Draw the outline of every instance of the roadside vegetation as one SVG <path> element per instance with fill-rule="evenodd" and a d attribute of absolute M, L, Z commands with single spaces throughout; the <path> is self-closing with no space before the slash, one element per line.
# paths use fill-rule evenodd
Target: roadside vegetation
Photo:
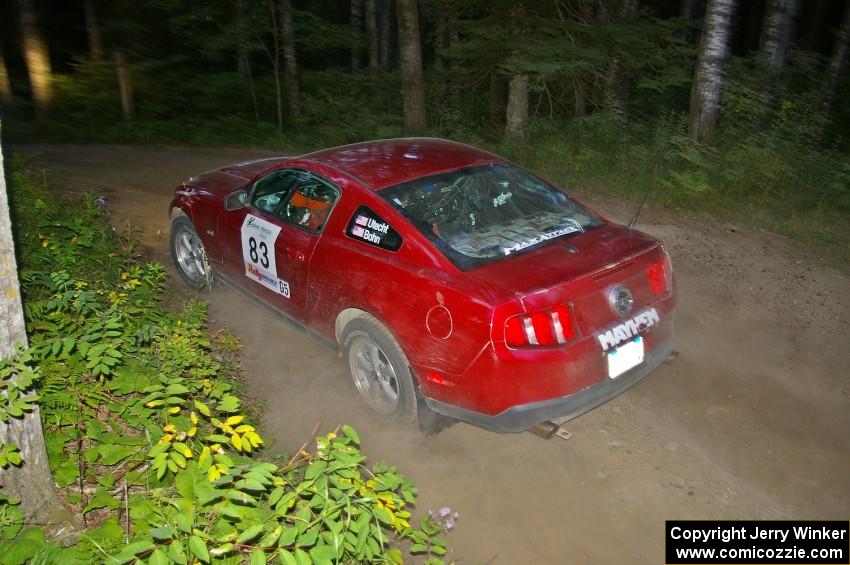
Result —
<path fill-rule="evenodd" d="M 15 163 L 10 181 L 29 347 L 0 364 L 0 421 L 11 422 L 39 403 L 52 473 L 64 503 L 72 508 L 80 527 L 47 537 L 39 525 L 25 524 L 18 500 L 0 495 L 0 564 L 35 563 L 148 563 L 152 565 L 199 563 L 272 563 L 401 562 L 407 553 L 436 564 L 445 552 L 445 515 L 427 515 L 415 526 L 410 525 L 417 489 L 393 467 L 384 463 L 370 464 L 360 450 L 357 431 L 346 425 L 306 443 L 303 449 L 288 455 L 269 452 L 240 395 L 237 344 L 231 335 L 207 333 L 205 303 L 196 300 L 164 306 L 166 273 L 161 264 L 144 262 L 131 234 L 113 230 L 103 201 L 89 194 L 74 202 L 63 201 L 49 186 L 49 174 Z M 0 444 L 0 469 L 25 465 L 15 445 Z M 37 397 L 26 394 L 35 386 Z"/>

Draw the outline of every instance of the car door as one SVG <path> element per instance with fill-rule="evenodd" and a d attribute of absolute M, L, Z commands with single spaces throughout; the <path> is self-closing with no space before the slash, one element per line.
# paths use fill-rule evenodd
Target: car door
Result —
<path fill-rule="evenodd" d="M 224 242 L 222 262 L 228 273 L 250 291 L 298 321 L 304 321 L 308 286 L 309 262 L 327 219 L 340 194 L 338 187 L 329 181 L 311 172 L 301 169 L 285 169 L 272 172 L 256 182 L 249 195 L 246 207 L 236 211 L 224 211 L 220 218 L 219 229 Z"/>

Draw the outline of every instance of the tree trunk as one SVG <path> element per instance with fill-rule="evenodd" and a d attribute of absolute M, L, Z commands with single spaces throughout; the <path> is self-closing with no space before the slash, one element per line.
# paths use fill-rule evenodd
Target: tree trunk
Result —
<path fill-rule="evenodd" d="M 841 73 L 847 58 L 848 44 L 848 40 L 850 40 L 850 3 L 846 3 L 840 27 L 837 33 L 833 47 L 829 65 L 826 71 L 825 78 L 822 90 L 821 109 L 824 118 L 827 118 L 832 108 L 837 86 L 841 77 Z"/>
<path fill-rule="evenodd" d="M 630 82 L 629 76 L 624 72 L 622 63 L 617 55 L 611 58 L 605 77 L 605 84 L 604 101 L 607 108 L 619 113 L 625 113 L 627 107 L 629 94 Z M 636 18 L 639 12 L 639 4 L 638 0 L 625 0 L 621 8 L 620 17 L 625 20 L 630 20 Z"/>
<path fill-rule="evenodd" d="M 402 93 L 404 112 L 404 126 L 406 131 L 412 134 L 421 134 L 426 126 L 426 116 L 419 22 L 418 5 L 417 0 L 397 0 L 397 13 L 399 36 L 399 62 L 401 73 Z"/>
<path fill-rule="evenodd" d="M 394 0 L 383 0 L 381 12 L 380 29 L 379 60 L 381 67 L 386 69 L 390 67 L 390 56 L 391 38 L 393 31 L 393 23 L 396 19 L 392 17 L 392 12 L 394 4 Z"/>
<path fill-rule="evenodd" d="M 785 66 L 793 36 L 796 29 L 796 23 L 800 6 L 800 0 L 769 0 L 766 10 L 760 48 L 764 61 L 773 72 L 780 72 Z"/>
<path fill-rule="evenodd" d="M 253 111 L 257 124 L 260 121 L 255 88 L 253 78 L 253 70 L 249 51 L 248 47 L 246 18 L 247 14 L 247 9 L 246 0 L 238 0 L 237 7 L 238 9 L 237 16 L 239 23 L 237 46 L 237 69 L 247 84 L 251 98 Z"/>
<path fill-rule="evenodd" d="M 507 95 L 507 85 L 502 76 L 497 73 L 493 72 L 490 77 L 490 122 L 501 129 L 505 126 Z"/>
<path fill-rule="evenodd" d="M 449 8 L 445 0 L 438 1 L 435 6 L 436 14 L 436 22 L 433 39 L 434 55 L 434 68 L 437 70 L 445 70 L 446 64 L 442 51 L 449 46 L 448 23 L 449 25 Z"/>
<path fill-rule="evenodd" d="M 28 523 L 48 526 L 49 530 L 55 530 L 57 525 L 63 525 L 70 520 L 70 515 L 58 498 L 48 462 L 38 408 L 17 419 L 11 419 L 5 424 L 0 421 L 0 444 L 14 444 L 18 446 L 23 462 L 20 467 L 12 466 L 0 471 L 0 486 L 6 495 L 21 499 L 21 506 Z M 0 327 L 0 359 L 14 355 L 16 346 L 27 347 L 27 339 L 19 287 L 7 192 L 3 167 L 2 151 L 0 148 L 0 316 L 4 320 Z"/>
<path fill-rule="evenodd" d="M 716 127 L 724 78 L 722 64 L 728 54 L 731 35 L 731 22 L 736 6 L 736 0 L 709 0 L 704 26 L 704 30 L 691 93 L 690 110 L 690 136 L 701 143 L 710 139 Z"/>
<path fill-rule="evenodd" d="M 130 71 L 126 54 L 117 50 L 114 54 L 114 59 L 116 67 L 122 113 L 125 120 L 131 120 L 134 114 L 134 97 Z"/>
<path fill-rule="evenodd" d="M 697 0 L 682 0 L 681 5 L 680 13 L 680 17 L 684 18 L 689 20 L 694 18 L 694 14 L 696 10 L 696 5 Z"/>
<path fill-rule="evenodd" d="M 295 34 L 291 10 L 292 11 L 291 0 L 281 0 L 281 8 L 283 43 L 283 51 L 284 67 L 289 113 L 290 117 L 296 118 L 301 116 L 300 90 L 298 66 L 296 54 Z"/>
<path fill-rule="evenodd" d="M 365 0 L 365 24 L 367 37 L 368 53 L 369 58 L 368 63 L 369 68 L 374 69 L 379 66 L 378 50 L 377 13 L 376 0 Z"/>
<path fill-rule="evenodd" d="M 89 55 L 92 60 L 100 61 L 103 60 L 104 52 L 101 33 L 99 24 L 97 20 L 94 0 L 84 0 L 85 21 L 89 50 Z"/>
<path fill-rule="evenodd" d="M 359 70 L 361 66 L 360 53 L 360 42 L 363 26 L 363 0 L 350 0 L 350 25 L 352 38 L 351 49 L 351 71 Z"/>
<path fill-rule="evenodd" d="M 4 112 L 9 110 L 13 107 L 14 101 L 11 85 L 2 49 L 0 45 L 0 111 L 0 117 L 4 116 Z"/>
<path fill-rule="evenodd" d="M 513 76 L 509 82 L 505 132 L 507 136 L 516 139 L 523 139 L 527 136 L 528 122 L 529 117 L 528 108 L 528 90 L 529 80 L 528 75 L 522 74 L 518 74 Z"/>
<path fill-rule="evenodd" d="M 575 106 L 575 115 L 580 117 L 587 115 L 587 105 L 588 101 L 587 84 L 583 78 L 580 77 L 575 79 L 574 84 Z"/>
<path fill-rule="evenodd" d="M 20 14 L 20 27 L 22 46 L 22 51 L 28 74 L 32 93 L 33 102 L 37 117 L 41 119 L 45 118 L 52 98 L 52 73 L 47 45 L 39 29 L 36 12 L 33 0 L 17 0 Z"/>
<path fill-rule="evenodd" d="M 804 30 L 802 42 L 806 50 L 817 51 L 823 44 L 823 31 L 828 13 L 829 4 L 829 0 L 815 0 L 813 8 Z"/>

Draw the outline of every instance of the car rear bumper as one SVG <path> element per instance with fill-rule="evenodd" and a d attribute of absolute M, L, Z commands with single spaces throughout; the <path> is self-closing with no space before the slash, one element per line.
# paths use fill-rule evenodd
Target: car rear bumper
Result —
<path fill-rule="evenodd" d="M 491 415 L 478 412 L 430 398 L 425 398 L 426 403 L 433 411 L 497 432 L 522 432 L 542 422 L 555 420 L 562 423 L 579 416 L 617 396 L 639 382 L 668 358 L 672 352 L 672 338 L 655 346 L 642 363 L 615 379 L 606 378 L 584 389 L 567 396 L 512 406 L 499 414 Z"/>

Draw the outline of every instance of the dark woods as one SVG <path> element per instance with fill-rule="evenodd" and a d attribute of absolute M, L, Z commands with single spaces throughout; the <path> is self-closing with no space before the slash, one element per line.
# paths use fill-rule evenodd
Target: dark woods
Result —
<path fill-rule="evenodd" d="M 78 0 L 2 0 L 0 27 L 0 103 L 11 140 L 262 145 L 297 150 L 364 139 L 411 134 L 439 135 L 491 146 L 559 178 L 631 192 L 658 185 L 661 199 L 679 204 L 755 201 L 775 210 L 786 232 L 798 235 L 816 225 L 819 239 L 834 240 L 850 209 L 850 169 L 846 128 L 850 105 L 846 96 L 850 3 L 840 0 L 379 0 Z"/>

